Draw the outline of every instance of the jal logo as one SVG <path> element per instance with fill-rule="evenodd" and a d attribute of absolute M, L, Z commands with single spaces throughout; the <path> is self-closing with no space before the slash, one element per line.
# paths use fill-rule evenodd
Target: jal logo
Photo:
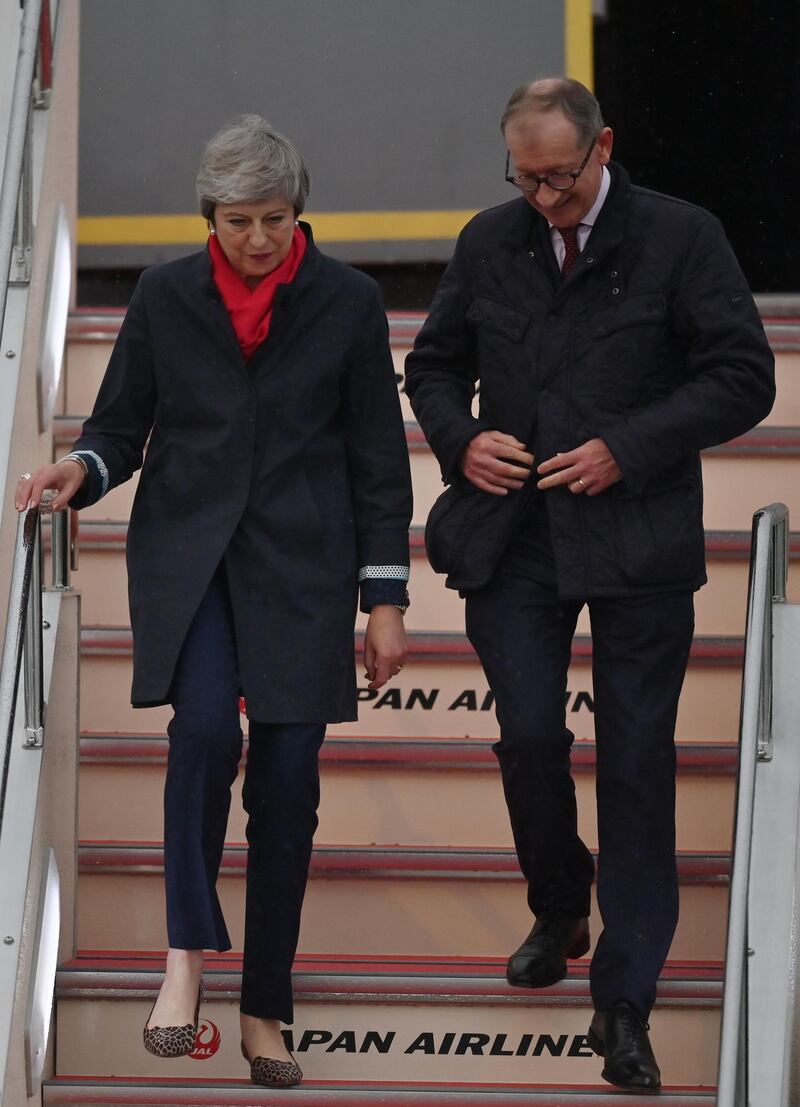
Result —
<path fill-rule="evenodd" d="M 209 1020 L 201 1019 L 198 1024 L 194 1050 L 189 1054 L 190 1059 L 201 1061 L 210 1059 L 218 1052 L 221 1042 L 221 1034 L 217 1026 Z"/>

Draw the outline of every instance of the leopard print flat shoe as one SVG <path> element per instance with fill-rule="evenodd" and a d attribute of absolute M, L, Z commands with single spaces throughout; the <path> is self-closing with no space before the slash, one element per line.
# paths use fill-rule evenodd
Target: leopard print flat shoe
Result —
<path fill-rule="evenodd" d="M 251 1080 L 254 1084 L 270 1087 L 291 1087 L 300 1084 L 303 1078 L 302 1071 L 293 1058 L 291 1062 L 284 1061 L 258 1056 L 251 1060 L 247 1052 L 244 1042 L 241 1042 L 241 1051 L 244 1058 L 250 1065 Z"/>
<path fill-rule="evenodd" d="M 149 1028 L 147 1024 L 155 1007 L 155 1002 L 146 1022 L 143 1032 L 143 1043 L 146 1050 L 157 1057 L 166 1058 L 174 1058 L 188 1055 L 194 1050 L 198 1026 L 199 1010 L 203 994 L 202 986 L 199 991 L 195 1013 L 194 1023 L 181 1026 L 154 1027 Z"/>

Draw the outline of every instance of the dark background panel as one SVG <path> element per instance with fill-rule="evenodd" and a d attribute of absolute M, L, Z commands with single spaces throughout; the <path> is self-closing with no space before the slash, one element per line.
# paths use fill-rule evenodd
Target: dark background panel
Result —
<path fill-rule="evenodd" d="M 739 0 L 708 4 L 644 4 L 639 0 L 608 0 L 607 19 L 596 24 L 596 91 L 607 120 L 615 129 L 615 157 L 625 165 L 637 183 L 699 203 L 720 217 L 753 289 L 759 292 L 800 291 L 800 261 L 797 209 L 800 192 L 800 3 Z"/>

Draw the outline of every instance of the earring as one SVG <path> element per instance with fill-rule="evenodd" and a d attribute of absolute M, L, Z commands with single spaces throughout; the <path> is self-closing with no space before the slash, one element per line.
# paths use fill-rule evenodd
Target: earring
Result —
<path fill-rule="evenodd" d="M 213 228 L 211 228 L 209 233 L 211 234 L 209 235 L 215 235 L 216 233 L 215 229 Z"/>

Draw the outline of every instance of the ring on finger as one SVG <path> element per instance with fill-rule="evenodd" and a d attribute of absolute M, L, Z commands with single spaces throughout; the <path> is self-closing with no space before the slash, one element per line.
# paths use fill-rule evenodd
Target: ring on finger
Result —
<path fill-rule="evenodd" d="M 579 478 L 578 477 L 577 482 L 581 488 L 581 490 L 585 490 L 587 486 L 583 478 Z"/>
<path fill-rule="evenodd" d="M 19 479 L 22 480 L 27 480 L 31 479 L 32 474 L 30 473 L 22 473 Z"/>

